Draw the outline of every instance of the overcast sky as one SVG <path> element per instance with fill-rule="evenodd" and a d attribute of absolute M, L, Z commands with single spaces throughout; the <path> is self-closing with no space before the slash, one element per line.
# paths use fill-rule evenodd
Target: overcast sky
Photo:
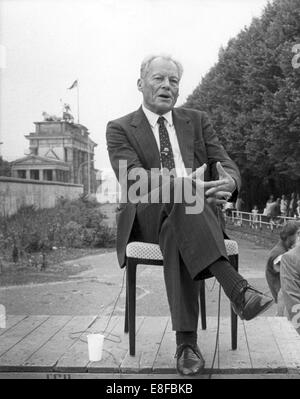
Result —
<path fill-rule="evenodd" d="M 179 59 L 185 67 L 177 106 L 182 104 L 208 70 L 217 60 L 219 48 L 223 46 L 256 16 L 260 16 L 268 0 L 59 0 L 0 0 L 0 44 L 6 48 L 6 65 L 0 65 L 0 136 L 2 157 L 10 161 L 28 154 L 28 141 L 23 137 L 34 130 L 34 121 L 42 121 L 42 111 L 61 116 L 61 100 L 70 104 L 73 114 L 77 119 L 76 90 L 66 90 L 75 79 L 79 78 L 80 108 L 80 123 L 88 127 L 92 139 L 99 145 L 96 149 L 96 167 L 101 169 L 109 167 L 105 138 L 105 129 L 108 121 L 137 109 L 141 102 L 141 93 L 137 91 L 136 84 L 141 60 L 150 53 L 170 53 Z"/>

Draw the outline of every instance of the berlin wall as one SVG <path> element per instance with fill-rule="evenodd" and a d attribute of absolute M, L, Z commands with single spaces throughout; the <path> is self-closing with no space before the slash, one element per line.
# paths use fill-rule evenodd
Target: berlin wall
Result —
<path fill-rule="evenodd" d="M 17 212 L 18 209 L 22 206 L 34 205 L 38 208 L 50 208 L 55 206 L 57 199 L 62 197 L 70 200 L 77 199 L 83 192 L 83 185 L 46 181 L 41 181 L 24 179 L 7 177 L 0 176 L 0 215 L 5 216 L 9 216 Z"/>

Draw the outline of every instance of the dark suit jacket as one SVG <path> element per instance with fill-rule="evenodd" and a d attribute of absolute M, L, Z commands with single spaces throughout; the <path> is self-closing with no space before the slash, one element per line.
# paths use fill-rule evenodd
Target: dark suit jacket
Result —
<path fill-rule="evenodd" d="M 278 298 L 278 294 L 280 290 L 281 285 L 280 284 L 280 273 L 275 270 L 273 262 L 280 255 L 284 254 L 284 253 L 289 249 L 285 248 L 284 243 L 280 240 L 272 249 L 269 254 L 268 260 L 267 262 L 265 274 L 266 274 L 266 279 L 272 295 L 276 303 L 277 303 Z"/>
<path fill-rule="evenodd" d="M 298 242 L 298 245 L 284 254 L 281 260 L 280 272 L 281 286 L 284 304 L 287 310 L 289 320 L 293 322 L 294 326 L 300 335 L 300 245 Z"/>
<path fill-rule="evenodd" d="M 193 109 L 175 108 L 173 111 L 173 122 L 175 127 L 179 145 L 185 167 L 194 170 L 206 162 L 208 166 L 205 176 L 206 181 L 219 178 L 216 170 L 216 162 L 220 161 L 225 170 L 235 179 L 238 190 L 241 184 L 240 175 L 237 167 L 228 155 L 219 141 L 205 113 Z M 118 119 L 108 123 L 106 135 L 107 141 L 107 146 L 112 167 L 118 179 L 119 177 L 119 160 L 127 160 L 127 172 L 133 168 L 143 168 L 150 174 L 150 169 L 155 168 L 160 169 L 160 156 L 158 147 L 150 125 L 141 107 L 138 110 Z M 121 204 L 118 220 L 117 249 L 118 258 L 121 268 L 125 263 L 125 252 L 127 243 L 129 242 L 136 211 L 136 205 L 131 203 Z M 159 185 L 163 182 L 160 180 Z"/>

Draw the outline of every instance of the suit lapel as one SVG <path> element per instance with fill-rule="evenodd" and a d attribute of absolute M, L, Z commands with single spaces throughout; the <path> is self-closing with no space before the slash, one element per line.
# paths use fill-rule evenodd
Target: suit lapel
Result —
<path fill-rule="evenodd" d="M 160 168 L 160 159 L 159 150 L 153 133 L 150 125 L 141 107 L 135 113 L 131 123 L 133 134 L 138 144 L 142 158 L 146 160 L 146 164 L 147 168 Z M 173 109 L 173 121 L 175 128 L 179 146 L 185 167 L 192 169 L 194 162 L 194 134 L 190 118 L 185 115 L 183 116 L 179 109 Z"/>
<path fill-rule="evenodd" d="M 173 121 L 175 128 L 178 141 L 181 153 L 185 167 L 192 169 L 194 162 L 194 134 L 190 118 L 185 115 L 183 116 L 179 109 L 173 109 Z"/>
<path fill-rule="evenodd" d="M 136 112 L 132 120 L 131 125 L 133 128 L 133 134 L 137 142 L 139 147 L 142 154 L 142 158 L 146 160 L 146 165 L 147 169 L 154 168 L 160 168 L 160 158 L 159 151 L 153 132 L 149 123 L 141 107 L 136 111 Z"/>

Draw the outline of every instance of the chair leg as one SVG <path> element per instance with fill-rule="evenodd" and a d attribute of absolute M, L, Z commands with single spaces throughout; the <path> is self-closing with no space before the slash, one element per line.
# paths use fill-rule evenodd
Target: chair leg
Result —
<path fill-rule="evenodd" d="M 232 350 L 236 350 L 237 348 L 237 340 L 238 322 L 238 317 L 234 311 L 232 307 L 231 308 L 231 344 Z M 238 255 L 233 255 L 235 256 L 230 257 L 230 262 L 237 272 L 238 270 Z"/>
<path fill-rule="evenodd" d="M 236 350 L 237 348 L 237 339 L 238 321 L 238 317 L 234 311 L 232 307 L 231 308 L 231 344 L 232 350 Z"/>
<path fill-rule="evenodd" d="M 136 334 L 135 328 L 136 306 L 136 271 L 137 263 L 131 260 L 127 260 L 127 282 L 128 304 L 128 314 L 129 336 L 129 352 L 131 356 L 135 356 L 135 332 Z"/>
<path fill-rule="evenodd" d="M 204 280 L 200 280 L 200 300 L 201 318 L 201 325 L 203 330 L 206 330 L 206 309 L 205 290 L 205 282 Z"/>
<path fill-rule="evenodd" d="M 239 261 L 238 254 L 232 256 L 233 260 L 233 262 L 232 262 L 234 267 L 237 272 L 239 268 Z"/>
<path fill-rule="evenodd" d="M 124 331 L 126 333 L 128 333 L 129 330 L 128 325 L 128 285 L 126 281 L 126 291 L 125 308 L 125 314 Z"/>

